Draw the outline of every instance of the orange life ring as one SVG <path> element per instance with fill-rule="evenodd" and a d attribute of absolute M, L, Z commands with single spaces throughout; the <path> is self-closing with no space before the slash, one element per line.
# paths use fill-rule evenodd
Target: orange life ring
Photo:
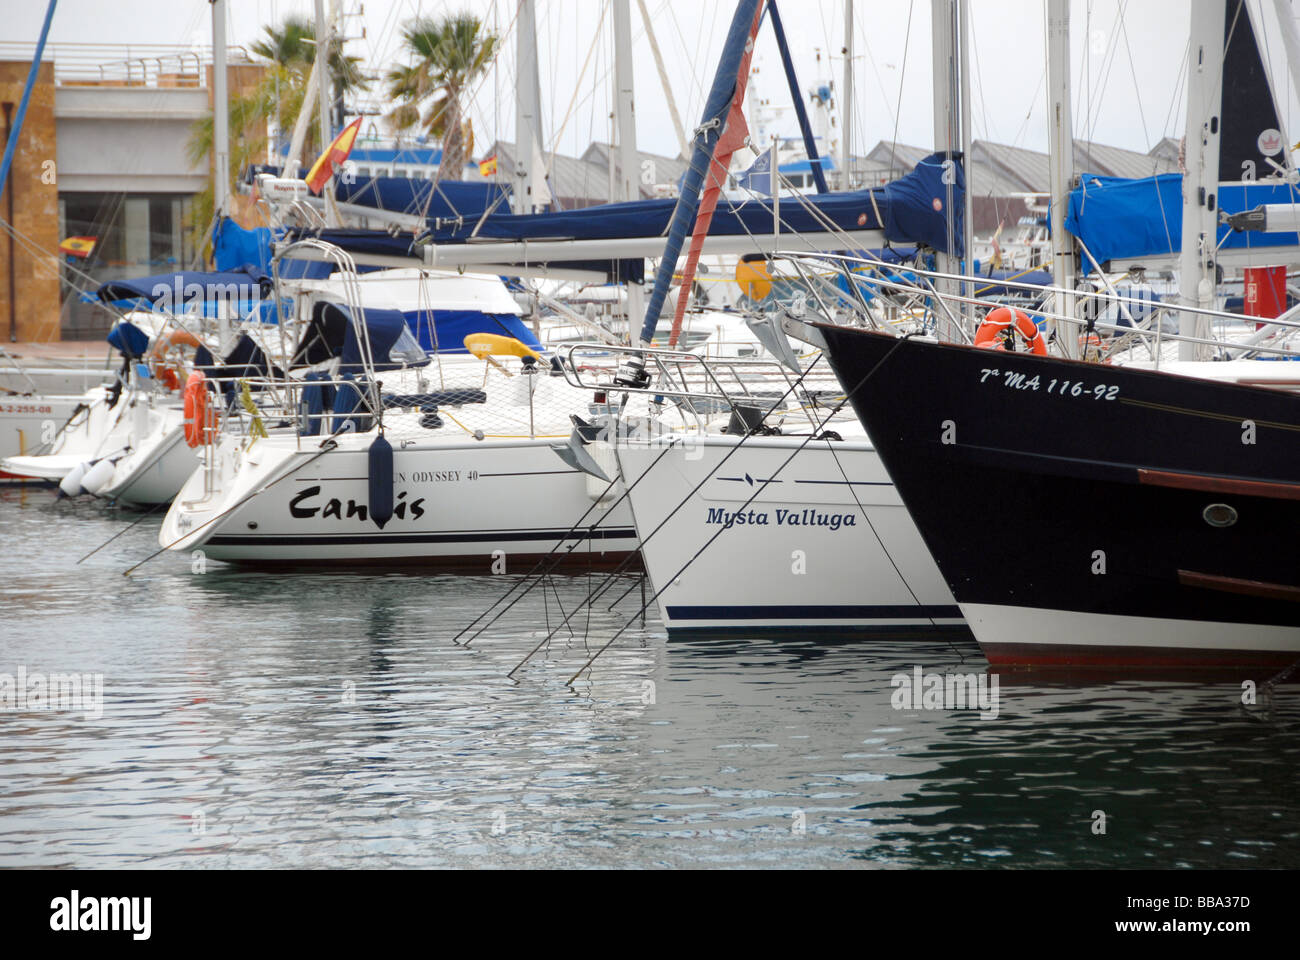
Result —
<path fill-rule="evenodd" d="M 995 350 L 1005 350 L 1006 346 L 999 335 L 1012 326 L 1025 341 L 1027 349 L 1038 355 L 1047 355 L 1047 341 L 1037 324 L 1023 311 L 1014 308 L 1002 306 L 990 311 L 976 333 L 974 346 Z"/>
<path fill-rule="evenodd" d="M 214 426 L 211 422 L 212 411 L 209 402 L 209 396 L 203 372 L 195 371 L 190 374 L 185 386 L 183 397 L 183 420 L 186 442 L 192 449 L 210 441 Z"/>
<path fill-rule="evenodd" d="M 186 330 L 178 328 L 165 335 L 158 338 L 148 351 L 146 359 L 151 374 L 169 390 L 179 390 L 181 386 L 179 377 L 180 369 L 179 365 L 165 364 L 164 359 L 167 352 L 176 347 L 188 346 L 196 349 L 203 345 L 195 335 Z"/>

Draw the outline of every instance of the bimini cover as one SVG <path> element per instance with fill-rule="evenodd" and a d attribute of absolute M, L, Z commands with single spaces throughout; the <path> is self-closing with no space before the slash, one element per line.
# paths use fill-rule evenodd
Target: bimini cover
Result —
<path fill-rule="evenodd" d="M 107 337 L 107 342 L 121 353 L 129 360 L 143 357 L 148 347 L 150 339 L 149 335 L 128 321 L 120 321 L 112 328 Z"/>
<path fill-rule="evenodd" d="M 312 319 L 294 356 L 291 366 L 311 366 L 339 357 L 341 363 L 340 372 L 360 372 L 364 370 L 363 353 L 351 311 L 346 305 L 330 302 L 318 302 L 313 309 Z M 404 366 L 416 366 L 428 363 L 430 358 L 415 340 L 401 311 L 366 307 L 363 312 L 375 370 L 389 370 Z"/>
<path fill-rule="evenodd" d="M 124 301 L 131 307 L 146 307 L 171 313 L 200 312 L 205 316 L 220 316 L 224 305 L 231 304 L 242 317 L 257 309 L 271 290 L 271 278 L 253 266 L 237 270 L 217 272 L 184 271 L 138 278 L 113 280 L 101 285 L 95 293 L 102 302 L 117 303 Z"/>
<path fill-rule="evenodd" d="M 1137 179 L 1130 179 L 1086 174 L 1070 195 L 1065 227 L 1082 242 L 1099 264 L 1130 258 L 1176 255 L 1181 251 L 1182 210 L 1182 174 L 1172 173 Z M 1231 215 L 1264 204 L 1300 203 L 1300 190 L 1282 182 L 1259 181 L 1219 184 L 1218 209 Z M 1221 223 L 1216 234 L 1221 249 L 1293 247 L 1300 243 L 1297 233 L 1234 232 Z M 1084 255 L 1081 265 L 1085 274 L 1092 271 L 1092 262 Z"/>

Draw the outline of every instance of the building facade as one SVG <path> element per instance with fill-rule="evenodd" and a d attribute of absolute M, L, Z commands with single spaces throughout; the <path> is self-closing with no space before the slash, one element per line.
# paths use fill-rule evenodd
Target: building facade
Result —
<path fill-rule="evenodd" d="M 23 126 L 7 193 L 12 192 L 16 238 L 0 237 L 0 252 L 15 241 L 16 330 L 5 328 L 7 340 L 97 339 L 111 327 L 113 315 L 93 299 L 94 290 L 106 281 L 196 267 L 192 198 L 207 187 L 211 160 L 191 161 L 188 145 L 195 123 L 211 113 L 211 51 L 158 47 L 144 56 L 116 59 L 113 48 L 52 44 L 47 49 Z M 31 62 L 11 55 L 6 44 L 0 64 L 0 104 L 19 101 Z M 261 68 L 233 49 L 228 77 L 232 93 L 255 83 Z M 94 240 L 83 256 L 59 252 L 60 244 L 69 237 Z M 0 269 L 0 321 L 8 325 L 9 289 L 6 271 Z M 4 212 L 10 197 L 0 197 L 0 217 Z"/>

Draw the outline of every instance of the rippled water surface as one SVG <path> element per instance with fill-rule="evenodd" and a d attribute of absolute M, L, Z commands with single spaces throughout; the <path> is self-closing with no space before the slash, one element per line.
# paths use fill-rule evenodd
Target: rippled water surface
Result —
<path fill-rule="evenodd" d="M 505 578 L 388 573 L 266 574 L 217 565 L 195 574 L 189 558 L 165 554 L 124 579 L 121 571 L 156 548 L 158 513 L 122 532 L 138 515 L 10 488 L 0 490 L 0 673 L 73 672 L 104 675 L 103 716 L 28 708 L 0 711 L 0 866 L 188 867 L 773 866 L 1300 866 L 1300 686 L 1281 686 L 1268 703 L 1244 709 L 1237 683 L 1150 682 L 1073 685 L 1001 677 L 999 717 L 982 720 L 975 711 L 893 709 L 891 678 L 918 665 L 931 672 L 985 671 L 975 644 L 894 640 L 842 645 L 800 640 L 669 643 L 655 618 L 628 629 L 571 690 L 565 682 L 639 605 L 638 589 L 609 612 L 621 588 L 519 671 L 517 685 L 505 676 L 590 588 L 586 577 L 562 578 L 525 600 L 467 649 L 450 638 L 506 588 Z M 77 559 L 118 532 L 122 535 L 78 566 Z"/>

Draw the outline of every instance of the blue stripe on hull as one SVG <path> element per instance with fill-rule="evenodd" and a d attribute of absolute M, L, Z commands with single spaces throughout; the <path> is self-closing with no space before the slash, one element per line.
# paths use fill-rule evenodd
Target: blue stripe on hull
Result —
<path fill-rule="evenodd" d="M 568 537 L 565 530 L 511 531 L 435 534 L 412 533 L 408 534 L 387 533 L 323 535 L 214 535 L 206 543 L 216 546 L 350 545 L 355 544 L 404 543 L 491 543 L 558 540 L 563 536 L 566 543 L 575 540 L 609 540 L 636 539 L 635 529 L 629 528 L 615 528 L 610 530 L 578 531 Z"/>
<path fill-rule="evenodd" d="M 667 611 L 671 621 L 734 621 L 807 620 L 811 621 L 852 620 L 864 622 L 902 619 L 914 623 L 926 624 L 928 620 L 947 619 L 962 619 L 957 605 L 902 605 L 746 605 L 742 606 L 704 605 L 667 606 Z M 880 625 L 887 630 L 892 625 Z"/>

